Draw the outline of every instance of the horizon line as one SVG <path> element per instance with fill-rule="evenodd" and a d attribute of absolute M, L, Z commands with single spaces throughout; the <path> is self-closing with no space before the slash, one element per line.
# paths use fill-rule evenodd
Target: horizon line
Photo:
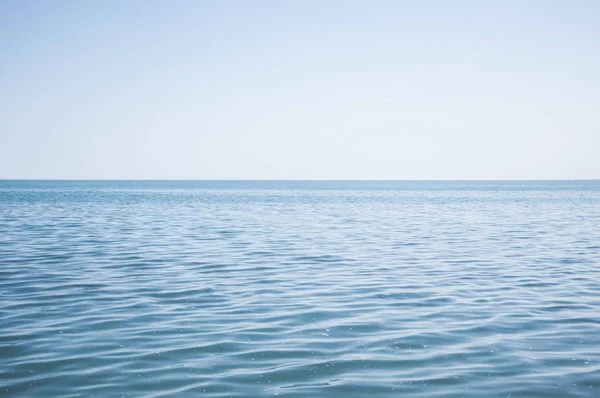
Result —
<path fill-rule="evenodd" d="M 153 182 L 162 181 L 187 182 L 197 181 L 198 182 L 220 181 L 241 182 L 287 182 L 291 181 L 304 182 L 397 182 L 470 182 L 499 181 L 497 182 L 524 181 L 600 181 L 600 178 L 581 178 L 559 179 L 234 179 L 230 178 L 222 179 L 179 179 L 175 178 L 167 179 L 137 178 L 130 179 L 124 178 L 94 178 L 90 179 L 80 178 L 0 178 L 0 181 L 155 181 Z"/>

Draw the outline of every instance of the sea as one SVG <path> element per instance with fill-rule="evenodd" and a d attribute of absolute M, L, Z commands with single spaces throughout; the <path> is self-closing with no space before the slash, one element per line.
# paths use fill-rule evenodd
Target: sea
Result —
<path fill-rule="evenodd" d="M 463 397 L 600 397 L 600 181 L 28 181 L 0 180 L 0 397 Z"/>

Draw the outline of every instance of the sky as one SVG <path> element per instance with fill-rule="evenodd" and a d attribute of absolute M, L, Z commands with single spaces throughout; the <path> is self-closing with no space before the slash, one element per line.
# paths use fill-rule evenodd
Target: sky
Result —
<path fill-rule="evenodd" d="M 0 179 L 430 179 L 600 179 L 600 1 L 564 0 L 477 1 L 443 0 L 352 1 L 316 0 L 163 1 L 0 0 Z"/>

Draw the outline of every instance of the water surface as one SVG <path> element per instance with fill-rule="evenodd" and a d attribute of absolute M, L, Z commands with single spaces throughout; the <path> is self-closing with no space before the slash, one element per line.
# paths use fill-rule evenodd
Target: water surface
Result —
<path fill-rule="evenodd" d="M 180 396 L 235 397 L 283 396 L 290 397 L 600 397 L 600 181 L 495 182 L 179 181 L 0 181 L 0 396 L 141 397 Z"/>

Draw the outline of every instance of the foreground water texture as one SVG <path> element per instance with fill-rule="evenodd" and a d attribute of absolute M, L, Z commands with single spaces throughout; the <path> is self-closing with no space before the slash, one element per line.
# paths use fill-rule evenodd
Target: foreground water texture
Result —
<path fill-rule="evenodd" d="M 277 396 L 296 397 L 596 397 L 600 396 L 600 181 L 542 182 L 72 182 L 0 181 L 0 395 L 10 397 L 143 397 L 176 396 L 239 397 Z"/>

